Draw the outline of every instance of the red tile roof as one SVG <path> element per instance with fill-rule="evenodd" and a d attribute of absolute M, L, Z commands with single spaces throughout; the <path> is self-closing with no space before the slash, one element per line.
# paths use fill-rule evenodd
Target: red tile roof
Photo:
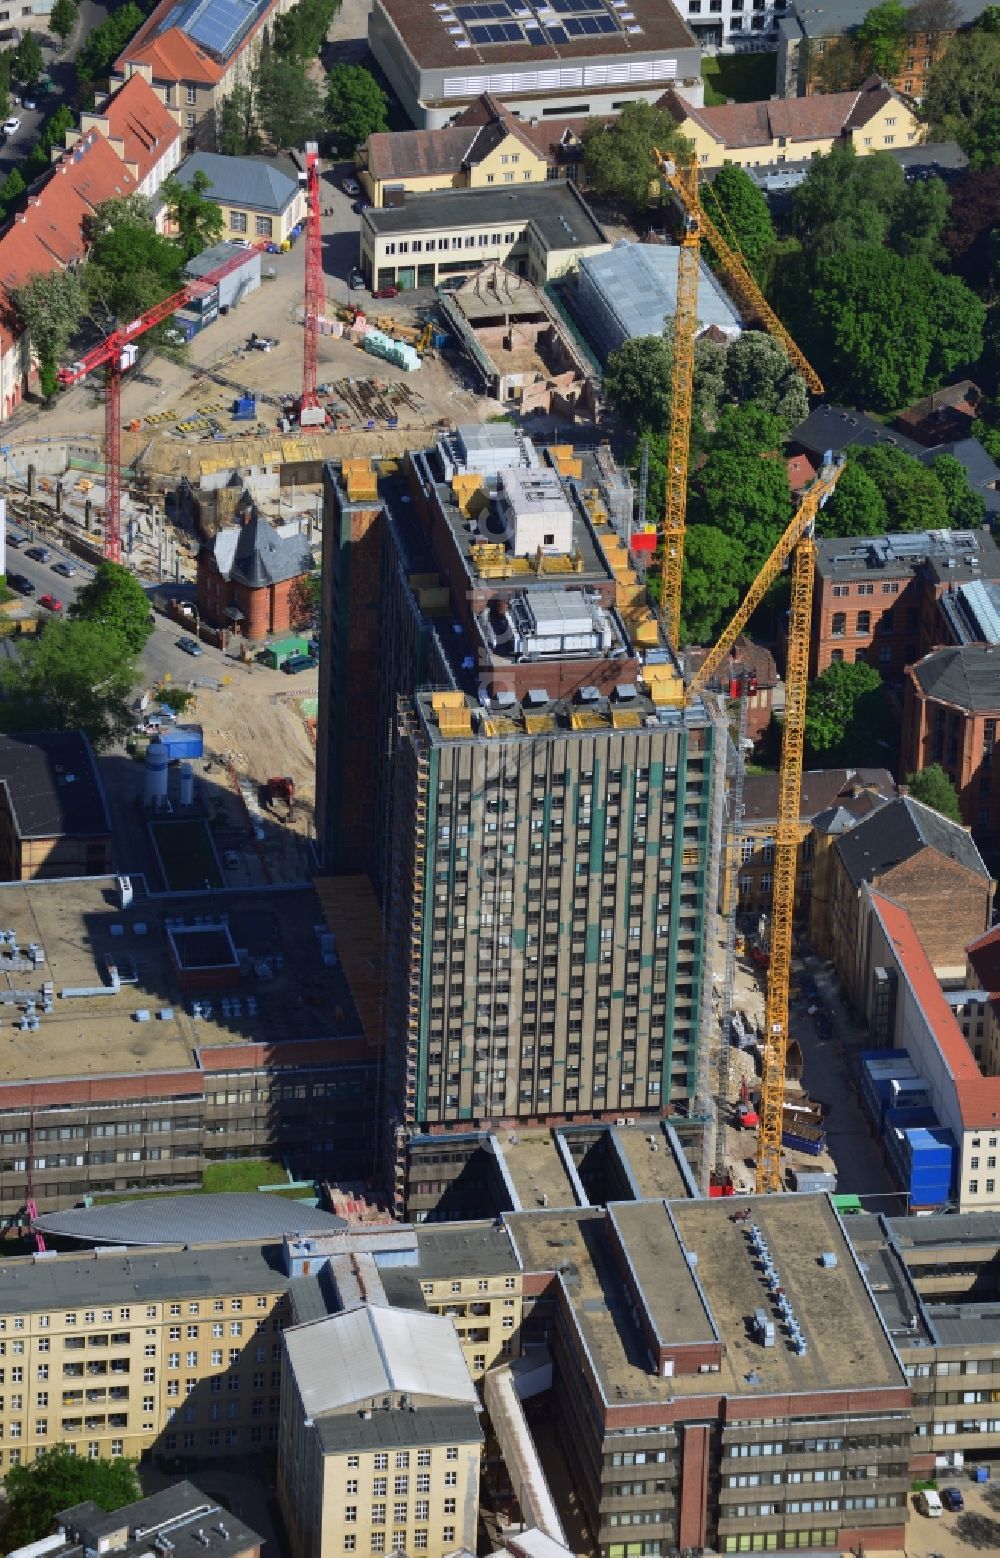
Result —
<path fill-rule="evenodd" d="M 969 962 L 981 987 L 995 997 L 1000 996 L 1000 926 L 996 926 L 982 935 L 969 944 L 966 950 Z"/>
<path fill-rule="evenodd" d="M 6 295 L 37 273 L 46 273 L 82 258 L 85 251 L 84 222 L 104 200 L 136 193 L 137 184 L 112 147 L 96 130 L 89 131 L 65 154 L 30 196 L 25 210 L 0 231 L 0 289 Z M 18 337 L 6 321 L 0 325 L 0 350 L 7 351 Z"/>
<path fill-rule="evenodd" d="M 839 137 L 845 131 L 861 127 L 896 94 L 874 75 L 855 91 L 746 103 L 735 103 L 699 108 L 694 107 L 671 87 L 657 105 L 669 110 L 678 124 L 689 118 L 725 147 L 735 149 L 762 145 L 784 136 L 789 142 Z"/>
<path fill-rule="evenodd" d="M 1000 1078 L 984 1077 L 947 1001 L 907 911 L 899 903 L 869 889 L 872 904 L 930 1029 L 938 1050 L 954 1086 L 964 1129 L 988 1128 L 1000 1123 Z"/>
<path fill-rule="evenodd" d="M 144 64 L 150 68 L 154 80 L 169 82 L 187 81 L 211 85 L 219 81 L 227 68 L 226 64 L 215 60 L 195 43 L 179 27 L 172 27 L 155 37 L 149 36 L 160 14 L 169 10 L 175 0 L 165 0 L 119 57 L 115 68 L 123 72 L 126 64 Z"/>
<path fill-rule="evenodd" d="M 790 486 L 793 493 L 802 490 L 817 474 L 816 468 L 806 455 L 800 454 L 787 459 L 787 470 Z"/>
<path fill-rule="evenodd" d="M 181 131 L 176 121 L 157 93 L 141 75 L 133 74 L 98 111 L 99 116 L 107 121 L 109 136 L 123 141 L 123 161 L 137 168 L 136 179 L 140 184 L 170 146 L 180 137 Z"/>

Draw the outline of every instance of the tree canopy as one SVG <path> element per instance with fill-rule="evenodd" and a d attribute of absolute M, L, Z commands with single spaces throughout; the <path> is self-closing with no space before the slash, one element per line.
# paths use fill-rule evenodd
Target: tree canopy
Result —
<path fill-rule="evenodd" d="M 791 363 L 779 342 L 765 332 L 747 330 L 724 349 L 724 397 L 737 402 L 753 401 L 756 405 L 778 417 L 783 425 L 785 433 L 809 414 L 808 394 L 803 380 Z"/>
<path fill-rule="evenodd" d="M 388 97 L 369 70 L 360 65 L 338 64 L 328 74 L 326 104 L 329 125 L 341 154 L 353 155 L 355 148 L 365 142 L 369 135 L 388 130 Z"/>
<path fill-rule="evenodd" d="M 933 472 L 912 456 L 895 446 L 883 444 L 857 450 L 852 458 L 878 488 L 886 507 L 889 529 L 901 532 L 945 528 L 950 525 L 947 499 L 942 485 Z"/>
<path fill-rule="evenodd" d="M 641 99 L 626 103 L 612 121 L 589 119 L 583 133 L 583 161 L 588 180 L 598 194 L 616 197 L 637 211 L 643 211 L 661 199 L 653 152 L 656 147 L 666 156 L 690 156 L 690 144 L 678 132 L 671 114 Z"/>
<path fill-rule="evenodd" d="M 42 72 L 44 65 L 44 59 L 39 41 L 33 31 L 29 29 L 24 33 L 16 46 L 13 63 L 13 72 L 17 80 L 27 87 L 33 86 Z"/>
<path fill-rule="evenodd" d="M 739 603 L 743 593 L 742 582 L 747 576 L 746 551 L 740 540 L 710 525 L 691 524 L 686 530 L 682 593 L 682 642 L 705 644 L 712 643 Z"/>
<path fill-rule="evenodd" d="M 216 133 L 219 150 L 224 154 L 238 156 L 259 153 L 261 146 L 261 139 L 256 120 L 256 82 L 251 78 L 251 82 L 239 82 L 223 100 L 217 113 Z"/>
<path fill-rule="evenodd" d="M 817 516 L 816 533 L 822 537 L 870 536 L 884 534 L 891 528 L 886 503 L 879 487 L 860 463 L 849 458 L 833 493 Z"/>
<path fill-rule="evenodd" d="M 39 1452 L 30 1464 L 10 1467 L 5 1479 L 7 1514 L 4 1537 L 9 1550 L 49 1535 L 56 1513 L 88 1500 L 110 1513 L 143 1496 L 133 1461 L 122 1458 L 93 1460 L 72 1454 L 64 1443 Z"/>
<path fill-rule="evenodd" d="M 808 750 L 815 755 L 830 758 L 830 754 L 845 747 L 850 741 L 854 728 L 865 721 L 866 714 L 873 704 L 881 706 L 884 700 L 884 688 L 878 671 L 864 661 L 834 663 L 818 676 L 808 690 L 805 723 L 805 739 Z"/>
<path fill-rule="evenodd" d="M 705 186 L 702 197 L 706 211 L 720 229 L 724 238 L 732 243 L 733 239 L 752 271 L 758 272 L 765 254 L 775 241 L 775 231 L 766 199 L 759 187 L 744 169 L 729 164 L 718 170 L 713 181 Z"/>
<path fill-rule="evenodd" d="M 127 0 L 109 14 L 106 19 L 88 33 L 75 59 L 75 67 L 79 83 L 85 87 L 106 77 L 113 62 L 145 20 L 143 12 L 133 0 Z"/>
<path fill-rule="evenodd" d="M 907 44 L 908 16 L 902 0 L 885 0 L 869 11 L 856 32 L 857 44 L 872 70 L 887 79 L 896 76 L 901 68 Z"/>
<path fill-rule="evenodd" d="M 36 639 L 20 639 L 15 657 L 0 666 L 0 728 L 6 731 L 83 729 L 98 750 L 111 745 L 125 734 L 132 722 L 130 700 L 139 673 L 122 637 L 93 621 L 52 620 Z"/>
<path fill-rule="evenodd" d="M 976 528 L 982 524 L 985 513 L 985 499 L 971 487 L 965 467 L 953 455 L 941 454 L 932 461 L 930 470 L 942 489 L 948 513 L 948 524 L 955 528 Z"/>
<path fill-rule="evenodd" d="M 205 171 L 198 170 L 186 186 L 175 174 L 163 181 L 162 192 L 171 219 L 178 229 L 178 240 L 184 260 L 188 261 L 221 239 L 225 224 L 221 209 L 205 194 L 213 185 Z"/>
<path fill-rule="evenodd" d="M 77 9 L 74 0 L 55 0 L 49 19 L 49 25 L 52 32 L 64 43 L 70 36 L 76 23 Z"/>
<path fill-rule="evenodd" d="M 921 105 L 922 115 L 929 125 L 932 140 L 955 139 L 967 154 L 974 168 L 994 166 L 1000 161 L 1000 31 L 994 29 L 985 13 L 978 25 L 955 33 L 942 57 L 935 62 L 928 73 Z"/>
<path fill-rule="evenodd" d="M 58 363 L 65 357 L 71 340 L 78 326 L 84 308 L 84 293 L 79 273 L 72 268 L 37 274 L 12 293 L 16 311 L 27 330 L 34 350 L 39 358 L 41 391 L 47 400 L 56 392 Z"/>
<path fill-rule="evenodd" d="M 921 771 L 909 774 L 905 781 L 909 794 L 916 800 L 938 811 L 948 819 L 958 823 L 962 822 L 958 793 L 952 780 L 940 764 L 933 763 Z"/>
<path fill-rule="evenodd" d="M 262 49 L 257 68 L 256 79 L 257 114 L 259 123 L 276 147 L 299 146 L 312 139 L 318 139 L 327 125 L 323 90 L 306 72 L 304 64 L 296 57 L 284 57 L 275 50 Z"/>
<path fill-rule="evenodd" d="M 306 62 L 318 56 L 331 22 L 339 7 L 340 0 L 299 0 L 286 13 L 275 18 L 274 31 L 274 51 L 283 57 Z"/>
<path fill-rule="evenodd" d="M 944 238 L 954 269 L 988 302 L 996 295 L 1000 278 L 1000 165 L 986 168 L 968 170 L 950 185 L 950 214 Z"/>
<path fill-rule="evenodd" d="M 959 367 L 976 362 L 982 351 L 985 309 L 959 277 L 942 275 L 924 258 L 905 259 L 872 243 L 821 259 L 811 293 L 801 299 L 799 325 L 804 347 L 823 372 L 832 396 L 885 411 L 902 407 L 939 384 Z"/>
<path fill-rule="evenodd" d="M 91 226 L 93 237 L 88 260 L 83 272 L 85 292 L 89 311 L 101 325 L 134 318 L 179 288 L 184 253 L 180 245 L 156 231 L 146 202 L 139 197 L 104 202 L 96 211 Z"/>
<path fill-rule="evenodd" d="M 92 578 L 79 592 L 70 610 L 70 616 L 81 621 L 95 623 L 119 636 L 132 654 L 140 653 L 153 632 L 148 598 L 140 582 L 128 568 L 112 562 L 105 562 L 98 565 Z"/>
<path fill-rule="evenodd" d="M 780 419 L 754 405 L 723 407 L 704 463 L 693 478 L 689 503 L 690 523 L 713 526 L 742 545 L 746 566 L 740 581 L 741 591 L 753 580 L 792 515 L 791 494 L 785 461 L 779 450 L 785 433 Z"/>

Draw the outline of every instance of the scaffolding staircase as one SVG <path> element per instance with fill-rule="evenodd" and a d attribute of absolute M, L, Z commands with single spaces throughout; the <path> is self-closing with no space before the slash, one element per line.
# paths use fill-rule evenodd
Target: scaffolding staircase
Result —
<path fill-rule="evenodd" d="M 730 845 L 731 875 L 728 885 L 729 899 L 727 906 L 726 936 L 716 1103 L 716 1136 L 714 1160 L 715 1173 L 720 1183 L 727 1172 L 725 1122 L 729 1105 L 731 1049 L 736 1038 L 733 1027 L 734 1021 L 735 969 L 740 844 L 744 809 L 743 800 L 745 773 L 745 745 L 748 707 L 747 680 L 744 674 L 741 684 L 734 775 L 731 791 Z"/>

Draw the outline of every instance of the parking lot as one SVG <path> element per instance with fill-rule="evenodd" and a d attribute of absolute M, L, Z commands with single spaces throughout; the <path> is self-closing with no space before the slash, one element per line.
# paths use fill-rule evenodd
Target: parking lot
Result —
<path fill-rule="evenodd" d="M 957 1486 L 961 1491 L 966 1507 L 962 1513 L 946 1513 L 939 1518 L 929 1519 L 917 1512 L 914 1506 L 916 1495 L 912 1495 L 905 1551 L 907 1558 L 968 1558 L 977 1553 L 1000 1553 L 1000 1483 L 977 1484 L 961 1476 L 949 1480 L 943 1473 L 938 1480 L 938 1487 Z"/>

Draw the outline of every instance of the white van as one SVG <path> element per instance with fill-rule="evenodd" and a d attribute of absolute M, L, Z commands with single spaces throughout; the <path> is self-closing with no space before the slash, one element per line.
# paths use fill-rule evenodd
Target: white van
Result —
<path fill-rule="evenodd" d="M 930 1518 L 940 1518 L 943 1514 L 943 1507 L 938 1491 L 931 1489 L 919 1491 L 916 1497 L 916 1506 L 919 1513 Z"/>

